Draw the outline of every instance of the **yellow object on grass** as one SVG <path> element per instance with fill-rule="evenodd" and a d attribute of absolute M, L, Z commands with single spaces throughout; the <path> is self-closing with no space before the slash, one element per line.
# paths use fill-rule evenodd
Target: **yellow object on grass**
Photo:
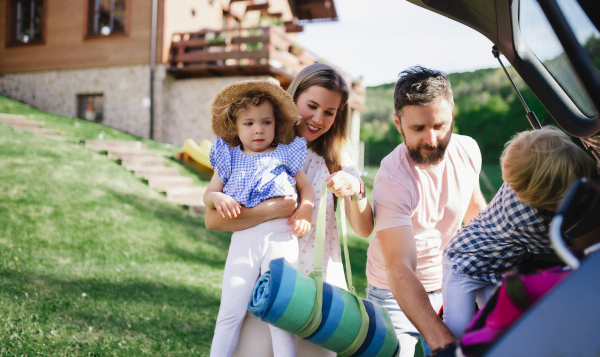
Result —
<path fill-rule="evenodd" d="M 209 140 L 204 140 L 198 145 L 191 139 L 188 138 L 184 143 L 182 150 L 182 152 L 186 154 L 197 163 L 204 167 L 208 169 L 212 169 L 210 162 L 209 155 L 212 144 Z"/>

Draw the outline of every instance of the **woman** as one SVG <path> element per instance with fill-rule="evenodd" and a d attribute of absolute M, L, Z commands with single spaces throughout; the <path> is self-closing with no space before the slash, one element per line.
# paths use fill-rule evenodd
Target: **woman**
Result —
<path fill-rule="evenodd" d="M 346 285 L 334 209 L 334 196 L 344 198 L 346 215 L 354 231 L 361 237 L 368 237 L 374 228 L 372 208 L 365 196 L 364 187 L 359 177 L 358 172 L 344 152 L 347 129 L 349 125 L 349 90 L 344 80 L 336 70 L 325 64 L 314 64 L 302 70 L 290 84 L 288 91 L 294 99 L 299 114 L 302 118 L 296 127 L 295 134 L 306 139 L 308 150 L 307 157 L 303 168 L 315 192 L 315 207 L 319 207 L 322 186 L 325 181 L 330 192 L 327 196 L 325 243 L 323 258 L 323 273 L 324 281 L 345 289 Z M 251 227 L 268 220 L 291 216 L 296 206 L 296 201 L 292 198 L 279 197 L 264 202 L 252 208 L 242 208 L 240 213 L 235 219 L 223 218 L 214 210 L 208 210 L 206 216 L 206 228 L 213 230 L 237 231 Z M 242 328 L 235 356 L 272 356 L 270 336 L 267 325 L 251 315 L 247 315 Z M 299 238 L 300 255 L 298 261 L 298 270 L 308 275 L 312 270 L 315 230 L 314 225 L 310 231 Z M 298 339 L 298 356 L 335 356 L 335 353 Z M 321 213 L 314 209 L 311 222 L 317 222 L 317 215 Z"/>

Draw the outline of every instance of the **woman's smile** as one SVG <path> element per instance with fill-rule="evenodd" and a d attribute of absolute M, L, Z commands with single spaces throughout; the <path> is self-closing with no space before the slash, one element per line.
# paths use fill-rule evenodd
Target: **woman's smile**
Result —
<path fill-rule="evenodd" d="M 298 135 L 305 138 L 309 144 L 322 135 L 329 131 L 332 126 L 341 103 L 342 97 L 340 93 L 316 85 L 309 88 L 298 96 L 296 100 L 297 104 L 298 113 L 301 117 L 301 122 L 298 128 Z"/>

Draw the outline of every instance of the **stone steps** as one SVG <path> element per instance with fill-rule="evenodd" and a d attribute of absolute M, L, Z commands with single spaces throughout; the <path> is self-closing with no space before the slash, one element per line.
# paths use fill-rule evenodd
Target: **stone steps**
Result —
<path fill-rule="evenodd" d="M 42 122 L 35 122 L 27 120 L 26 116 L 22 115 L 14 114 L 0 113 L 0 122 L 2 122 L 6 124 L 20 124 L 37 123 L 42 125 L 43 127 L 44 123 Z"/>
<path fill-rule="evenodd" d="M 165 193 L 167 200 L 175 202 L 188 202 L 189 198 L 193 197 L 195 201 L 196 200 L 202 201 L 204 193 L 207 188 L 201 187 L 182 187 L 178 188 L 172 188 L 164 192 Z"/>
<path fill-rule="evenodd" d="M 207 208 L 206 207 L 203 201 L 203 196 L 206 189 L 205 187 L 176 187 L 168 189 L 164 192 L 168 201 L 174 202 L 180 204 L 185 208 L 189 209 L 192 214 L 201 215 L 205 214 Z"/>
<path fill-rule="evenodd" d="M 152 187 L 165 194 L 167 200 L 181 205 L 185 208 L 190 210 L 191 213 L 201 215 L 206 212 L 206 207 L 203 202 L 204 187 L 195 187 L 191 186 L 193 179 L 179 176 L 178 169 L 165 166 L 166 159 L 151 152 L 146 150 L 146 145 L 135 142 L 113 142 L 107 143 L 98 140 L 90 143 L 86 142 L 86 146 L 98 150 L 106 151 L 108 156 L 119 159 L 120 163 L 130 171 L 133 171 L 136 177 L 143 177 L 150 187 Z"/>
<path fill-rule="evenodd" d="M 42 128 L 45 124 L 44 122 L 30 121 L 23 115 L 0 113 L 0 122 L 9 126 L 16 130 L 30 132 L 34 134 L 49 137 L 56 138 L 60 138 L 61 134 L 57 131 L 52 129 Z"/>
<path fill-rule="evenodd" d="M 128 168 L 134 166 L 132 167 L 141 166 L 164 166 L 167 160 L 163 157 L 157 156 L 140 156 L 138 157 L 133 156 L 120 159 L 120 164 Z"/>
<path fill-rule="evenodd" d="M 198 204 L 186 205 L 183 206 L 186 207 L 187 207 L 192 214 L 197 215 L 203 215 L 206 213 L 207 207 L 202 203 Z"/>
<path fill-rule="evenodd" d="M 157 176 L 152 177 L 148 177 L 147 180 L 149 186 L 155 188 L 163 193 L 171 188 L 190 187 L 193 181 L 191 178 L 179 176 L 173 177 Z"/>
<path fill-rule="evenodd" d="M 106 150 L 109 157 L 111 157 L 123 160 L 128 160 L 134 158 L 138 159 L 141 158 L 153 158 L 157 156 L 152 152 L 140 149 L 136 150 L 137 149 L 110 149 Z"/>
<path fill-rule="evenodd" d="M 175 168 L 167 167 L 163 165 L 157 166 L 145 166 L 139 165 L 141 166 L 125 166 L 129 171 L 133 171 L 136 177 L 147 177 L 145 178 L 159 176 L 168 177 L 179 176 L 179 171 Z"/>
<path fill-rule="evenodd" d="M 129 171 L 133 171 L 136 177 L 143 177 L 149 186 L 165 193 L 167 200 L 177 203 L 188 209 L 195 214 L 203 214 L 207 211 L 203 201 L 204 187 L 190 187 L 193 181 L 191 178 L 179 176 L 177 169 L 165 166 L 166 159 L 147 150 L 147 144 L 136 141 L 88 140 L 83 143 L 85 147 L 99 151 L 106 151 L 109 157 L 117 158 L 121 164 Z M 0 122 L 11 127 L 16 130 L 30 132 L 37 135 L 56 138 L 60 138 L 61 134 L 55 130 L 44 128 L 44 122 L 30 121 L 23 115 L 0 113 Z"/>
<path fill-rule="evenodd" d="M 40 128 L 44 126 L 44 122 L 35 122 L 31 121 L 21 122 L 7 122 L 0 120 L 1 121 L 10 126 L 16 129 L 22 130 L 26 130 L 32 128 Z"/>
<path fill-rule="evenodd" d="M 84 142 L 86 147 L 97 150 L 134 150 L 143 149 L 147 148 L 147 144 L 142 143 L 138 141 L 121 141 L 99 140 L 88 140 Z"/>

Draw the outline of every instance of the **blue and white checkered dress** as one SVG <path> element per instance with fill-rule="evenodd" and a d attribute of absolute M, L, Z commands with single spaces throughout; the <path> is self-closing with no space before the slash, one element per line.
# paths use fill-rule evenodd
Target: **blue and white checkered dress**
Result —
<path fill-rule="evenodd" d="M 307 144 L 304 138 L 298 137 L 289 145 L 279 144 L 277 148 L 271 152 L 248 155 L 243 152 L 239 146 L 231 148 L 221 137 L 216 137 L 210 152 L 210 162 L 213 168 L 217 169 L 219 177 L 224 185 L 223 193 L 230 196 L 241 205 L 248 207 L 253 207 L 270 198 L 281 196 L 296 196 L 296 181 L 294 177 L 298 171 L 302 169 L 307 153 Z"/>
<path fill-rule="evenodd" d="M 467 225 L 462 227 L 451 240 L 444 251 L 444 258 L 450 260 L 455 263 L 454 269 L 462 269 L 468 277 L 496 284 L 502 279 L 502 275 L 507 271 L 515 267 L 531 254 L 543 254 L 552 252 L 549 237 L 549 225 L 552 218 L 552 213 L 541 209 L 534 208 L 521 202 L 505 182 L 490 204 L 475 218 Z"/>

